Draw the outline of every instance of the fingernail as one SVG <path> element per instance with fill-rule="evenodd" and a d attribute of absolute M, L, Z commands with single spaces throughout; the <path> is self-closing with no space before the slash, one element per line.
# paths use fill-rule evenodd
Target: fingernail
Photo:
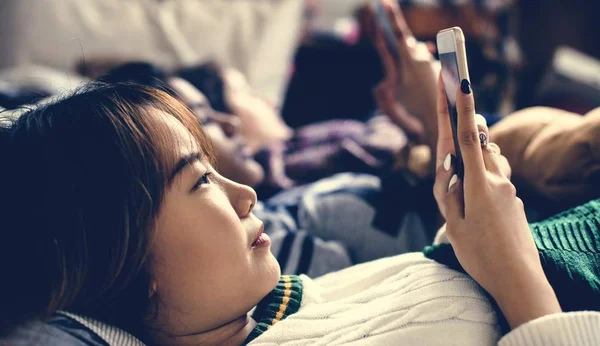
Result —
<path fill-rule="evenodd" d="M 467 79 L 463 79 L 461 82 L 461 90 L 463 94 L 471 94 L 471 87 L 470 83 Z"/>
<path fill-rule="evenodd" d="M 455 185 L 458 180 L 458 178 L 456 174 L 454 174 L 451 178 L 451 179 L 448 186 L 448 191 Z"/>
<path fill-rule="evenodd" d="M 480 132 L 479 134 L 479 138 L 481 146 L 486 146 L 488 143 L 488 137 L 486 133 L 484 132 Z"/>
<path fill-rule="evenodd" d="M 477 117 L 482 120 L 485 125 L 487 126 L 487 119 L 482 115 L 478 113 L 477 112 L 476 117 Z"/>
<path fill-rule="evenodd" d="M 444 160 L 443 165 L 443 167 L 445 171 L 449 171 L 451 167 L 454 160 L 453 160 L 454 158 L 452 154 L 450 153 L 448 153 Z"/>

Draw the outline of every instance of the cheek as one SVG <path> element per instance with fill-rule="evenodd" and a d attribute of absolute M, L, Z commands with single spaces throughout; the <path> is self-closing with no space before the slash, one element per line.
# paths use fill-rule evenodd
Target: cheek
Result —
<path fill-rule="evenodd" d="M 196 202 L 193 197 L 168 210 L 168 216 L 162 219 L 157 230 L 154 255 L 160 267 L 161 272 L 169 277 L 169 282 L 175 280 L 181 285 L 185 285 L 186 278 L 192 280 L 199 275 L 211 277 L 215 275 L 214 270 L 243 259 L 246 254 L 246 238 L 240 221 L 226 198 L 215 192 L 212 197 L 202 197 L 202 203 Z"/>
<path fill-rule="evenodd" d="M 170 235 L 168 242 L 180 249 L 189 247 L 208 250 L 221 243 L 233 242 L 240 238 L 240 224 L 239 219 L 232 208 L 227 201 L 217 201 L 224 198 L 215 197 L 211 199 L 206 203 L 199 207 L 194 207 L 192 203 L 185 205 L 181 205 L 167 224 L 165 229 Z"/>

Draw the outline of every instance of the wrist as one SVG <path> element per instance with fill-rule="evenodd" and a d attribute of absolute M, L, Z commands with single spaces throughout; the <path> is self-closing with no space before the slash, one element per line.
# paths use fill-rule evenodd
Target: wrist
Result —
<path fill-rule="evenodd" d="M 498 304 L 509 324 L 512 329 L 543 316 L 562 312 L 561 308 L 555 293 L 542 271 L 541 274 L 527 276 L 521 280 L 515 277 L 514 280 L 509 280 L 502 291 L 492 295 Z"/>

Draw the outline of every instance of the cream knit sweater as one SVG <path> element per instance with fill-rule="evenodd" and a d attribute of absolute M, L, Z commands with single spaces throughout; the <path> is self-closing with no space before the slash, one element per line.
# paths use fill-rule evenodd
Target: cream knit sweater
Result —
<path fill-rule="evenodd" d="M 600 345 L 600 312 L 563 313 L 544 317 L 521 326 L 501 339 L 496 314 L 489 300 L 481 288 L 471 278 L 425 258 L 421 253 L 411 253 L 379 260 L 359 265 L 315 279 L 302 276 L 303 286 L 303 297 L 299 311 L 274 325 L 249 345 L 462 345 L 469 346 L 502 345 Z"/>

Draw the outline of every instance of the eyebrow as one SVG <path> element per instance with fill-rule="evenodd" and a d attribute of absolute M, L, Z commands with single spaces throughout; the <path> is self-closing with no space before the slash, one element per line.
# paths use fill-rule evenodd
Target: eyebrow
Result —
<path fill-rule="evenodd" d="M 174 167 L 169 177 L 168 184 L 170 185 L 173 181 L 185 168 L 194 163 L 201 160 L 202 155 L 198 152 L 194 152 L 194 153 L 189 154 L 182 157 Z"/>

